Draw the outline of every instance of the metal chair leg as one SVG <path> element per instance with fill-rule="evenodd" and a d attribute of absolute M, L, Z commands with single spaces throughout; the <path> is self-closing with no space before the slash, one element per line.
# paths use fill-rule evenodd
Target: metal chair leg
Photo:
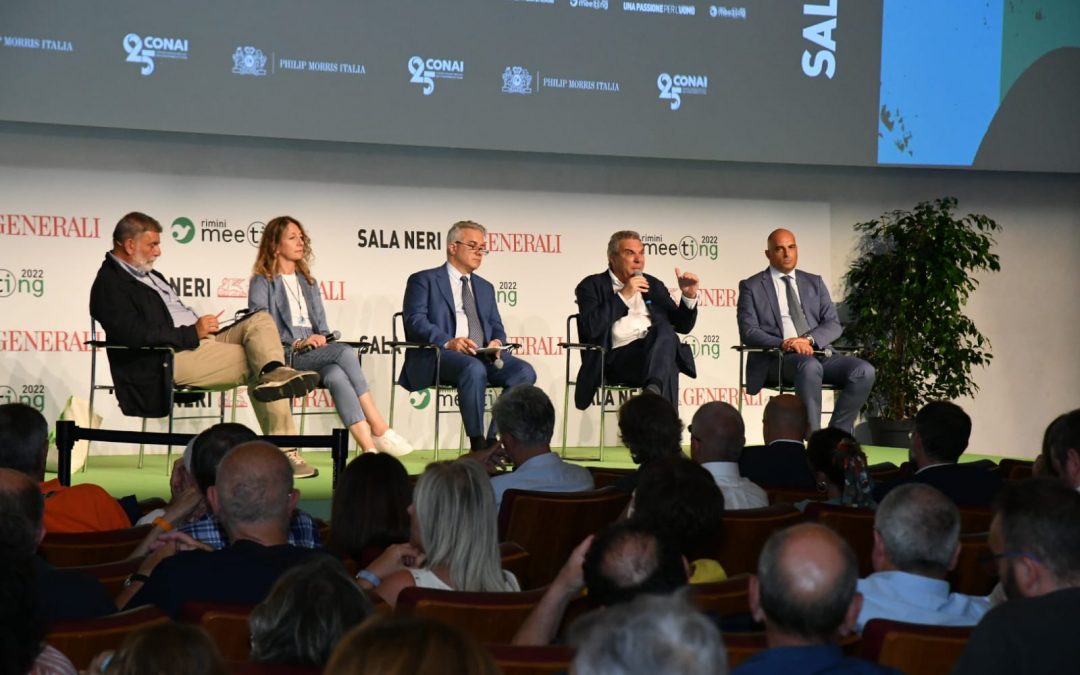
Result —
<path fill-rule="evenodd" d="M 144 465 L 144 458 L 145 444 L 140 442 L 139 450 L 139 454 L 137 468 L 142 469 Z M 141 430 L 144 434 L 146 432 L 147 418 L 142 418 Z"/>

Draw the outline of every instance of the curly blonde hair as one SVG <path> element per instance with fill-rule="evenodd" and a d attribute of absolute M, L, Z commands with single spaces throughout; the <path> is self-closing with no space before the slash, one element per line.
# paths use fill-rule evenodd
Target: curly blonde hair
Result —
<path fill-rule="evenodd" d="M 304 248 L 303 258 L 296 263 L 297 271 L 306 279 L 309 284 L 314 284 L 315 280 L 310 271 L 310 266 L 313 260 L 313 256 L 310 239 L 303 225 L 297 220 L 289 216 L 279 216 L 269 221 L 264 228 L 252 274 L 272 279 L 277 273 L 277 249 L 288 228 L 289 224 L 295 224 L 300 230 Z"/>

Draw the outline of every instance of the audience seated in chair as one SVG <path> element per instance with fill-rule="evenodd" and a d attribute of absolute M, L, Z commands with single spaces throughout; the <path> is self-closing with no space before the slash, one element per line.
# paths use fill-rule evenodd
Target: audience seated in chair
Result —
<path fill-rule="evenodd" d="M 1063 479 L 1067 484 L 1080 491 L 1080 408 L 1060 416 L 1048 427 L 1046 435 L 1047 439 L 1046 445 L 1047 451 L 1043 453 L 1044 464 L 1050 467 L 1053 474 Z"/>
<path fill-rule="evenodd" d="M 482 461 L 492 471 L 502 459 L 508 459 L 514 468 L 512 472 L 493 475 L 491 481 L 495 494 L 496 512 L 500 507 L 505 490 L 514 489 L 553 492 L 575 492 L 593 489 L 593 477 L 589 470 L 582 466 L 565 462 L 551 450 L 550 442 L 554 431 L 555 417 L 554 406 L 545 392 L 534 385 L 523 384 L 508 388 L 493 406 L 492 414 L 495 425 L 499 430 L 500 444 L 491 449 L 472 453 L 466 456 Z"/>
<path fill-rule="evenodd" d="M 750 604 L 755 618 L 765 623 L 768 649 L 744 661 L 733 673 L 744 675 L 781 672 L 787 675 L 795 675 L 825 672 L 861 674 L 896 673 L 866 661 L 845 657 L 837 641 L 852 631 L 861 607 L 861 598 L 856 590 L 857 564 L 853 551 L 839 536 L 824 526 L 808 523 L 793 526 L 772 535 L 761 552 L 757 575 L 750 582 Z"/>
<path fill-rule="evenodd" d="M 612 525 L 594 537 L 587 538 L 574 550 L 554 581 L 549 586 L 538 606 L 523 623 L 512 642 L 519 645 L 542 645 L 551 643 L 555 637 L 569 603 L 580 596 L 583 589 L 588 588 L 588 602 L 599 611 L 606 607 L 627 602 L 642 594 L 669 594 L 687 585 L 689 576 L 688 563 L 679 553 L 676 545 L 663 535 L 643 524 L 630 521 Z"/>
<path fill-rule="evenodd" d="M 194 443 L 198 435 L 187 443 L 181 457 L 174 461 L 172 469 L 169 475 L 170 499 L 164 506 L 150 510 L 138 519 L 136 526 L 153 525 L 155 519 L 170 516 L 164 519 L 175 527 L 197 520 L 207 513 L 209 507 L 201 496 L 195 476 L 192 463 Z M 195 498 L 199 496 L 196 505 L 192 507 L 186 502 Z M 175 522 L 168 519 L 172 518 Z"/>
<path fill-rule="evenodd" d="M 202 628 L 180 623 L 165 623 L 138 630 L 128 635 L 114 653 L 107 652 L 98 657 L 88 671 L 88 675 L 136 675 L 176 673 L 197 673 L 205 675 L 224 675 L 228 672 L 223 658 L 212 640 Z M 101 668 L 106 661 L 107 667 Z"/>
<path fill-rule="evenodd" d="M 709 402 L 698 409 L 689 428 L 691 441 L 691 457 L 711 474 L 724 496 L 724 505 L 727 510 L 736 510 L 769 506 L 768 497 L 762 488 L 740 474 L 738 461 L 745 443 L 745 430 L 741 414 L 730 404 L 722 402 Z"/>
<path fill-rule="evenodd" d="M 189 536 L 214 550 L 220 550 L 229 544 L 229 538 L 219 516 L 211 510 L 195 520 L 185 523 L 193 511 L 201 509 L 200 502 L 208 502 L 208 492 L 215 484 L 219 465 L 225 455 L 235 447 L 243 443 L 254 441 L 257 437 L 253 431 L 240 423 L 220 423 L 212 426 L 200 433 L 193 441 L 192 458 L 193 472 L 197 490 L 188 489 L 178 500 L 174 500 L 136 553 L 143 554 L 162 533 L 172 529 Z M 320 544 L 318 530 L 311 516 L 299 509 L 294 508 L 290 516 L 287 540 L 289 544 L 306 548 L 318 548 Z"/>
<path fill-rule="evenodd" d="M 928 484 L 938 489 L 960 506 L 989 506 L 1001 487 L 1001 477 L 994 471 L 958 463 L 960 457 L 967 448 L 971 430 L 971 419 L 962 408 L 948 401 L 936 401 L 927 404 L 916 413 L 909 454 L 917 469 L 913 475 L 897 478 L 877 486 L 873 496 L 879 501 L 892 489 L 898 485 L 915 482 Z"/>
<path fill-rule="evenodd" d="M 652 531 L 663 532 L 670 537 L 680 553 L 689 563 L 691 572 L 689 580 L 691 584 L 723 581 L 727 576 L 722 566 L 714 558 L 717 543 L 721 538 L 726 499 L 709 472 L 694 462 L 681 457 L 655 461 L 642 471 L 641 479 L 633 498 L 630 521 L 641 524 Z"/>
<path fill-rule="evenodd" d="M 876 506 L 871 492 L 872 486 L 867 467 L 867 457 L 854 437 L 842 430 L 830 427 L 816 431 L 811 435 L 807 446 L 806 455 L 817 482 L 817 489 L 829 498 L 823 503 L 861 508 L 872 508 Z M 807 502 L 799 502 L 795 506 L 805 511 Z"/>
<path fill-rule="evenodd" d="M 391 455 L 379 453 L 362 453 L 346 465 L 332 496 L 330 537 L 326 548 L 336 555 L 349 558 L 362 568 L 370 563 L 390 545 L 408 542 L 410 534 L 410 518 L 408 510 L 412 500 L 413 486 L 402 462 Z"/>
<path fill-rule="evenodd" d="M 647 392 L 630 399 L 620 407 L 618 414 L 618 425 L 621 442 L 629 449 L 632 461 L 638 465 L 638 470 L 615 483 L 615 487 L 630 493 L 636 488 L 641 469 L 656 459 L 683 455 L 681 444 L 683 425 L 676 408 L 661 396 Z"/>
<path fill-rule="evenodd" d="M 726 675 L 728 671 L 726 654 L 719 629 L 690 603 L 682 592 L 671 595 L 644 595 L 630 602 L 584 618 L 575 625 L 573 641 L 579 648 L 572 664 L 574 675 Z"/>
<path fill-rule="evenodd" d="M 793 394 L 780 394 L 770 398 L 764 409 L 762 426 L 765 445 L 745 447 L 739 459 L 740 474 L 760 486 L 809 490 L 815 488 L 815 480 L 806 457 L 804 441 L 809 431 L 806 409 L 802 401 Z"/>
<path fill-rule="evenodd" d="M 0 554 L 0 660 L 0 672 L 16 675 L 76 675 L 77 671 L 69 659 L 56 649 L 45 644 L 46 631 L 44 619 L 41 615 L 34 566 L 31 556 L 4 549 Z"/>
<path fill-rule="evenodd" d="M 393 546 L 357 576 L 362 588 L 371 589 L 392 606 L 396 605 L 397 596 L 404 587 L 415 586 L 465 591 L 520 591 L 517 579 L 501 568 L 494 498 L 491 482 L 480 464 L 471 460 L 429 463 L 418 481 L 411 510 L 413 543 Z"/>
<path fill-rule="evenodd" d="M 44 522 L 46 532 L 94 532 L 128 528 L 133 524 L 119 503 L 99 486 L 87 483 L 64 488 L 57 479 L 45 481 L 45 466 L 48 447 L 48 423 L 39 411 L 27 405 L 19 403 L 0 404 L 0 468 L 7 468 L 22 472 L 38 483 L 40 491 L 46 498 Z"/>
<path fill-rule="evenodd" d="M 287 571 L 277 580 L 266 599 L 255 608 L 249 619 L 251 634 L 251 661 L 261 663 L 324 667 L 334 648 L 346 632 L 363 621 L 374 612 L 371 603 L 350 576 L 341 562 L 329 556 L 320 556 Z"/>
<path fill-rule="evenodd" d="M 428 618 L 388 615 L 373 619 L 352 630 L 342 639 L 324 671 L 324 675 L 443 675 L 451 673 L 474 675 L 499 675 L 499 670 L 492 658 L 474 639 L 455 627 Z"/>
<path fill-rule="evenodd" d="M 166 533 L 159 538 L 160 547 L 149 556 L 117 601 L 119 607 L 153 604 L 174 617 L 178 616 L 185 602 L 202 601 L 243 604 L 256 604 L 265 598 L 274 582 L 288 569 L 321 553 L 287 543 L 290 517 L 299 499 L 299 491 L 293 489 L 293 474 L 290 462 L 276 446 L 262 441 L 251 441 L 237 446 L 228 452 L 217 467 L 216 483 L 207 490 L 208 501 L 228 536 L 229 545 L 217 550 L 182 533 Z"/>
<path fill-rule="evenodd" d="M 958 675 L 1008 673 L 1012 674 L 1070 672 L 1080 663 L 1080 645 L 1073 620 L 1080 612 L 1080 493 L 1060 480 L 1039 477 L 1008 484 L 1003 488 L 991 526 L 989 542 L 1007 600 L 989 611 L 976 627 L 954 672 Z"/>
<path fill-rule="evenodd" d="M 83 619 L 110 614 L 116 611 L 115 603 L 102 584 L 92 577 L 77 572 L 55 568 L 35 553 L 45 533 L 42 520 L 44 505 L 42 494 L 32 479 L 18 471 L 0 468 L 0 532 L 0 556 L 24 558 L 31 563 L 36 584 L 40 617 L 46 623 L 62 620 Z"/>
<path fill-rule="evenodd" d="M 864 600 L 855 627 L 859 632 L 870 619 L 882 618 L 912 623 L 942 625 L 975 625 L 989 608 L 989 599 L 950 592 L 946 574 L 955 567 L 960 553 L 960 515 L 954 503 L 934 487 L 921 484 L 906 484 L 893 489 L 878 507 L 874 522 L 873 574 L 857 583 Z"/>

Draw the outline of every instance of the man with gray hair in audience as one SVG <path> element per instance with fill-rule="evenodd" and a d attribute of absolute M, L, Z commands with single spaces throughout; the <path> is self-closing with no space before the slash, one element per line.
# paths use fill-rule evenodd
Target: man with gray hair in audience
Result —
<path fill-rule="evenodd" d="M 591 472 L 583 466 L 568 463 L 551 450 L 550 442 L 554 432 L 555 414 L 553 404 L 543 390 L 530 384 L 520 384 L 507 389 L 495 402 L 491 413 L 499 433 L 500 444 L 491 449 L 469 454 L 490 464 L 504 458 L 509 459 L 515 471 L 493 476 L 492 481 L 497 509 L 501 504 L 503 495 L 508 488 L 552 492 L 573 492 L 593 489 L 594 483 Z"/>
<path fill-rule="evenodd" d="M 734 510 L 768 507 L 768 497 L 763 489 L 748 479 L 741 476 L 738 463 L 745 443 L 745 428 L 740 412 L 729 404 L 724 402 L 711 402 L 699 407 L 688 429 L 691 437 L 690 449 L 692 459 L 708 471 L 723 494 L 725 510 Z"/>
<path fill-rule="evenodd" d="M 901 486 L 888 493 L 875 514 L 872 560 L 875 572 L 857 583 L 864 602 L 855 627 L 860 633 L 868 620 L 879 618 L 931 625 L 975 625 L 991 606 L 987 598 L 951 592 L 945 577 L 956 565 L 960 552 L 960 514 L 955 504 L 940 491 L 928 485 L 914 483 Z"/>
<path fill-rule="evenodd" d="M 1080 662 L 1080 644 L 1074 619 L 1080 615 L 1080 493 L 1064 482 L 1050 478 L 1031 478 L 1007 484 L 998 497 L 995 514 L 990 526 L 989 545 L 1008 600 L 989 611 L 975 629 L 953 673 L 957 675 L 997 673 L 1007 674 L 1074 672 Z"/>
<path fill-rule="evenodd" d="M 808 675 L 818 673 L 868 675 L 898 672 L 869 662 L 846 657 L 836 641 L 851 632 L 863 602 L 856 590 L 858 570 L 857 559 L 848 544 L 829 528 L 819 524 L 804 523 L 778 531 L 769 538 L 760 554 L 756 576 L 750 578 L 749 599 L 754 618 L 765 623 L 768 649 L 748 659 L 732 672 L 738 675 L 761 675 L 779 673 L 786 675 Z"/>
<path fill-rule="evenodd" d="M 726 654 L 720 633 L 715 624 L 693 606 L 681 592 L 674 595 L 644 595 L 631 602 L 582 619 L 575 627 L 577 650 L 572 670 L 577 675 L 726 675 L 728 671 Z"/>

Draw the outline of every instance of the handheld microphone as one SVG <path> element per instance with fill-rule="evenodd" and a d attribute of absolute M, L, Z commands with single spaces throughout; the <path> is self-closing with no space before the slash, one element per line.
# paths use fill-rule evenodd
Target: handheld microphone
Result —
<path fill-rule="evenodd" d="M 500 350 L 495 353 L 494 361 L 493 364 L 496 369 L 500 370 L 504 368 L 504 362 L 502 358 L 502 351 Z"/>
<path fill-rule="evenodd" d="M 325 336 L 328 344 L 337 340 L 340 339 L 341 335 L 340 331 L 335 330 Z M 295 351 L 296 354 L 303 354 L 313 350 L 316 348 L 314 345 L 308 344 L 303 346 Z"/>
<path fill-rule="evenodd" d="M 647 292 L 642 293 L 643 300 L 645 305 L 652 305 L 652 300 L 648 296 Z M 642 277 L 644 276 L 642 271 L 638 270 L 633 273 L 632 277 Z"/>

